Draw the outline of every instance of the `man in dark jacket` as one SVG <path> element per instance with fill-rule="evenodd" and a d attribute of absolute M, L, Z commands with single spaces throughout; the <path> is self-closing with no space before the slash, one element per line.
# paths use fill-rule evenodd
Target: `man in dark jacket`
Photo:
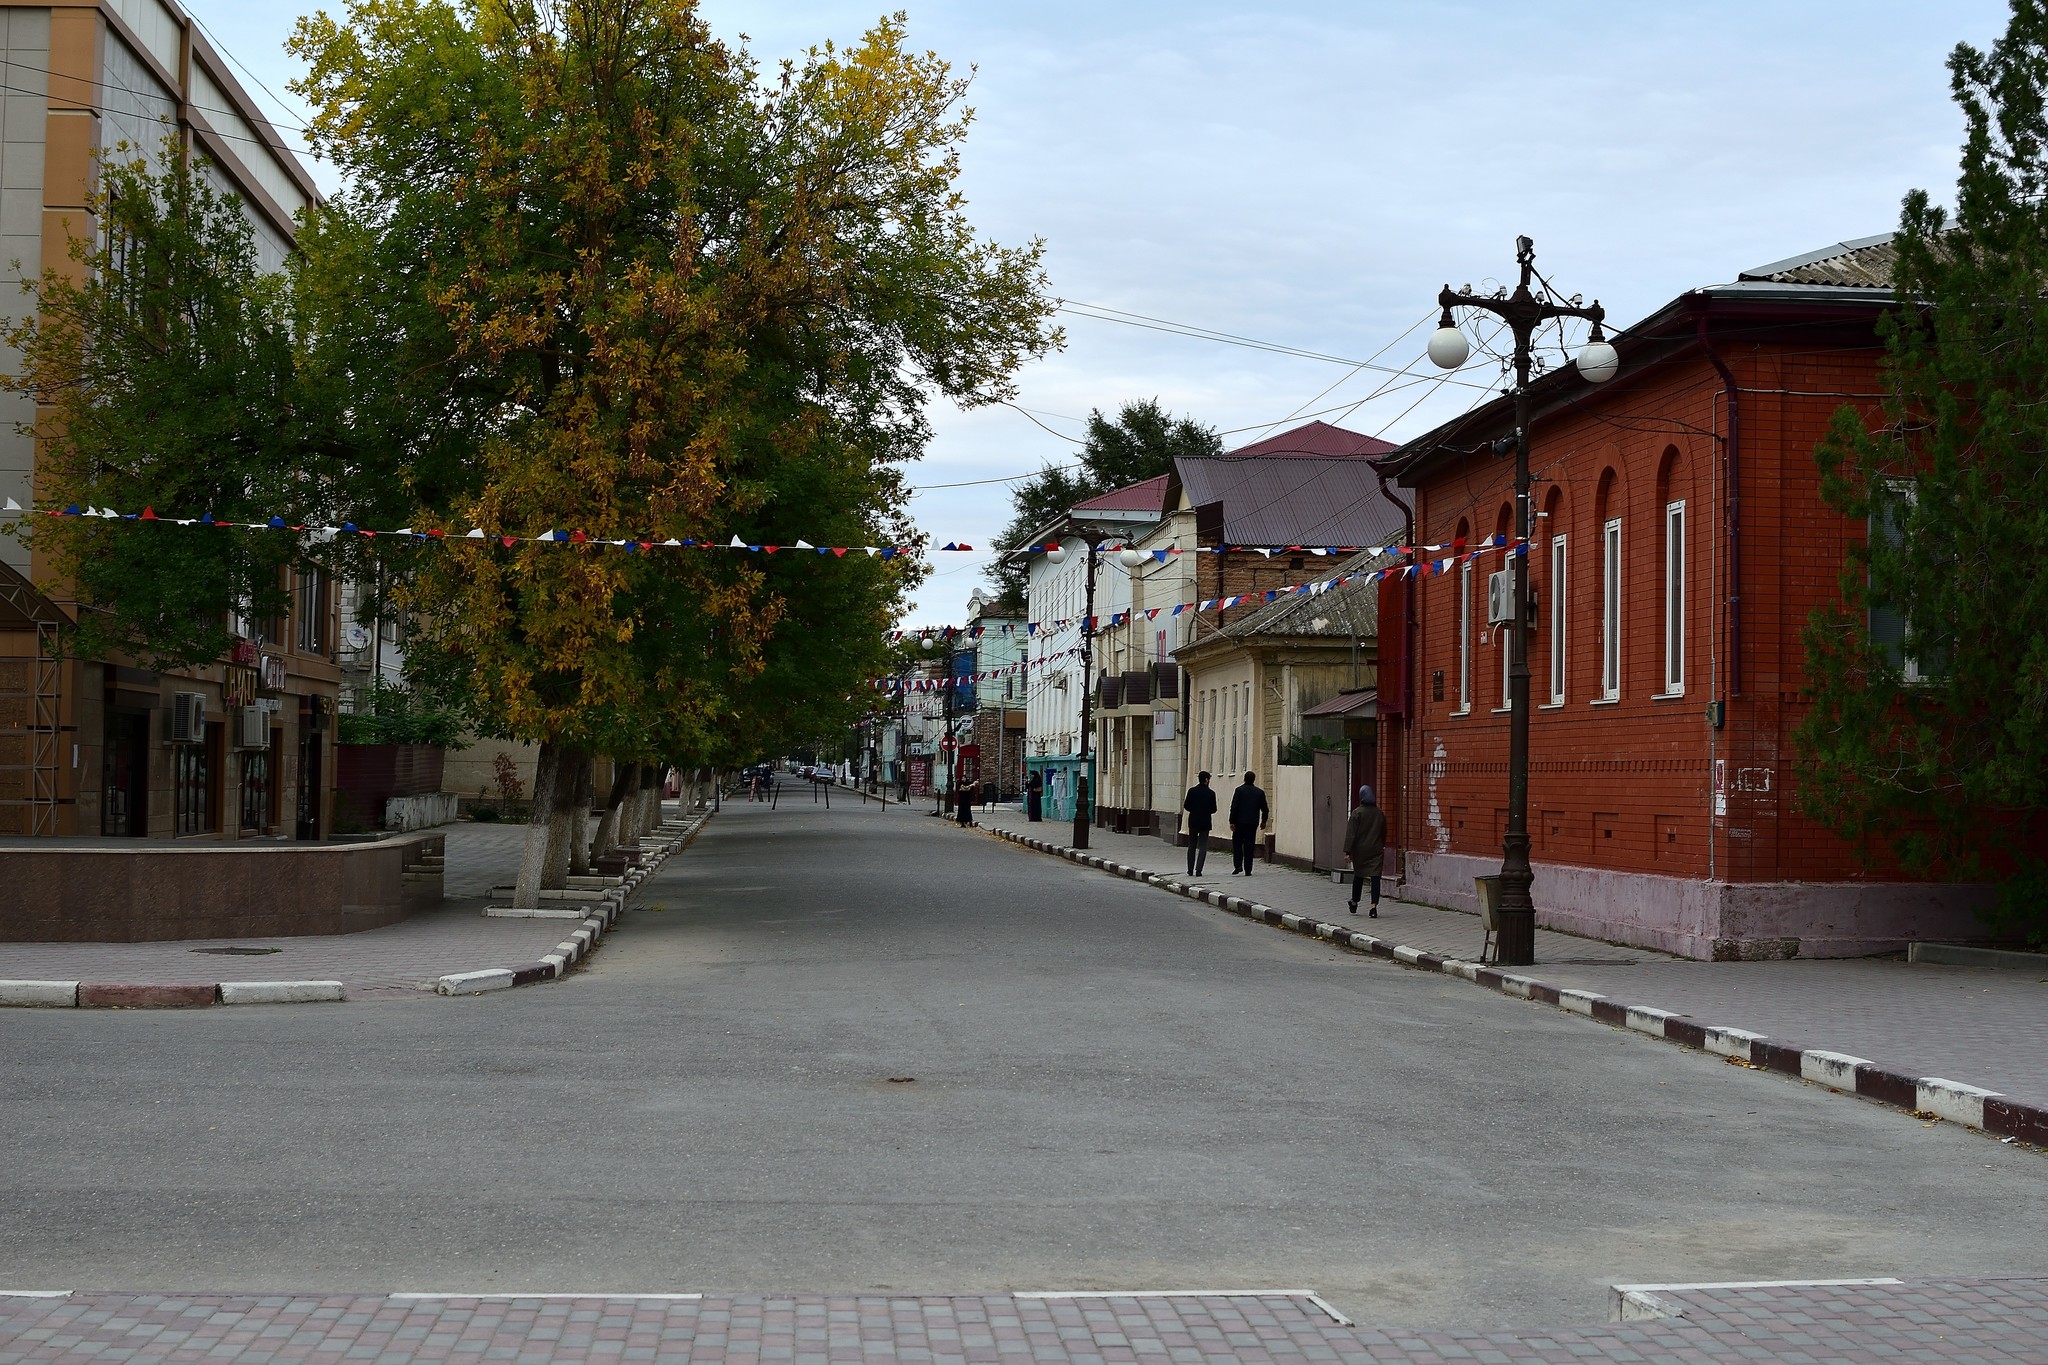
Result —
<path fill-rule="evenodd" d="M 1269 821 L 1269 807 L 1265 793 L 1256 785 L 1256 773 L 1248 770 L 1241 785 L 1234 792 L 1229 814 L 1233 843 L 1233 874 L 1251 875 L 1259 832 Z"/>
<path fill-rule="evenodd" d="M 1385 841 L 1386 821 L 1383 810 L 1377 805 L 1374 789 L 1368 784 L 1358 788 L 1358 803 L 1348 819 L 1344 845 L 1346 858 L 1352 863 L 1354 875 L 1349 904 L 1350 913 L 1357 914 L 1361 888 L 1369 884 L 1371 894 L 1370 917 L 1378 917 Z"/>
<path fill-rule="evenodd" d="M 1197 784 L 1189 789 L 1183 802 L 1188 834 L 1188 872 L 1190 876 L 1200 876 L 1204 866 L 1214 815 L 1218 806 L 1217 796 L 1210 785 L 1211 773 L 1202 770 L 1199 774 Z"/>

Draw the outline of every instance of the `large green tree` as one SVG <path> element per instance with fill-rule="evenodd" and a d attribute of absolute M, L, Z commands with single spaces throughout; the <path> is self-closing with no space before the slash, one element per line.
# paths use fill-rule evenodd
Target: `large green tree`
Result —
<path fill-rule="evenodd" d="M 424 516 L 441 524 L 722 543 L 911 544 L 900 468 L 930 437 L 923 409 L 936 396 L 966 405 L 1006 398 L 1012 370 L 1056 342 L 1035 243 L 1015 249 L 975 238 L 957 188 L 965 87 L 936 56 L 909 51 L 901 17 L 884 21 L 850 49 L 816 48 L 764 81 L 744 49 L 717 40 L 686 0 L 353 0 L 344 21 L 317 14 L 297 30 L 317 146 L 341 165 L 349 184 L 308 239 L 309 268 L 348 320 L 334 331 L 369 341 L 420 459 L 414 483 Z M 638 760 L 735 758 L 793 707 L 850 715 L 856 684 L 879 664 L 883 633 L 917 568 L 907 559 L 472 542 L 421 557 L 401 591 L 420 620 L 414 648 L 444 677 L 465 687 L 484 726 L 542 744 L 542 787 L 590 750 Z M 536 833 L 519 890 L 537 890 Z"/>
<path fill-rule="evenodd" d="M 1073 465 L 1050 465 L 1012 489 L 1012 515 L 997 544 L 1002 550 L 1021 545 L 1080 501 L 1170 472 L 1177 457 L 1201 458 L 1222 454 L 1221 439 L 1213 429 L 1186 417 L 1174 418 L 1154 398 L 1125 403 L 1112 421 L 1098 409 L 1091 410 L 1077 460 Z M 998 559 L 985 571 L 997 594 L 996 611 L 1013 615 L 1024 611 L 1028 567 Z"/>
<path fill-rule="evenodd" d="M 1893 849 L 1913 870 L 2001 884 L 1999 925 L 2041 938 L 2048 929 L 2043 809 L 2048 803 L 2048 496 L 2048 10 L 2037 0 L 2014 0 L 2007 33 L 1987 51 L 1960 45 L 1949 59 L 1953 92 L 1968 128 L 1952 213 L 1918 190 L 1906 198 L 1896 238 L 1898 309 L 1888 318 L 1885 420 L 1874 428 L 1845 408 L 1817 452 L 1830 504 L 1870 528 L 1847 555 L 1840 602 L 1814 612 L 1805 636 L 1814 704 L 1797 735 L 1807 763 L 1804 806 L 1850 840 Z"/>
<path fill-rule="evenodd" d="M 280 617 L 288 607 L 288 567 L 318 563 L 336 572 L 353 567 L 361 544 L 243 528 L 279 517 L 293 525 L 327 525 L 397 507 L 379 454 L 354 445 L 349 397 L 321 380 L 302 340 L 308 332 L 291 276 L 260 270 L 248 219 L 237 199 L 214 188 L 208 166 L 172 141 L 157 149 L 116 148 L 101 164 L 93 198 L 94 236 L 71 238 L 69 260 L 26 282 L 34 305 L 6 339 L 19 351 L 19 368 L 0 382 L 38 402 L 38 502 L 43 510 L 111 511 L 234 526 L 205 529 L 82 516 L 34 517 L 20 528 L 46 559 L 50 591 L 86 607 L 67 647 L 87 658 L 122 654 L 161 669 L 184 669 L 216 660 L 228 649 L 231 612 L 255 622 Z"/>

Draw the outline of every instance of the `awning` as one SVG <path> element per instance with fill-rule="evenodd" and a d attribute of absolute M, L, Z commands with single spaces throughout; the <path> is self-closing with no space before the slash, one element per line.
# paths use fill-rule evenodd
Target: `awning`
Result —
<path fill-rule="evenodd" d="M 1376 717 L 1377 703 L 1377 693 L 1375 688 L 1341 692 L 1303 711 L 1302 718 L 1329 716 L 1346 716 L 1362 718 Z"/>

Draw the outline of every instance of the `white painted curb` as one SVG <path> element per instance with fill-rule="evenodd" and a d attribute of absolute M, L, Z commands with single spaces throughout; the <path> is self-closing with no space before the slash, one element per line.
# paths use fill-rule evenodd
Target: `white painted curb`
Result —
<path fill-rule="evenodd" d="M 302 980 L 273 982 L 223 982 L 218 985 L 221 1004 L 273 1004 L 339 1002 L 345 1000 L 344 985 L 341 981 Z"/>
<path fill-rule="evenodd" d="M 68 1008 L 76 1006 L 79 983 L 75 981 L 0 980 L 0 1007 L 53 1007 Z"/>
<path fill-rule="evenodd" d="M 1934 1113 L 1946 1120 L 1979 1129 L 1983 1128 L 1985 1100 L 1999 1098 L 1999 1093 L 1938 1077 L 1927 1077 L 1918 1079 L 1916 1086 L 1916 1105 L 1920 1110 Z"/>
<path fill-rule="evenodd" d="M 452 974 L 439 978 L 436 987 L 437 993 L 445 995 L 475 994 L 512 987 L 514 983 L 514 973 L 506 969 L 487 969 L 478 971 Z"/>

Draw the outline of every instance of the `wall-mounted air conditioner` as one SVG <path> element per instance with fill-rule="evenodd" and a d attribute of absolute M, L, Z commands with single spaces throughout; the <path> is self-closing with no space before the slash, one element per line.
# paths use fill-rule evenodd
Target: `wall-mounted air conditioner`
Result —
<path fill-rule="evenodd" d="M 178 692 L 173 695 L 173 703 L 168 716 L 168 742 L 174 744 L 203 742 L 206 720 L 206 699 L 204 693 Z"/>
<path fill-rule="evenodd" d="M 1489 574 L 1487 582 L 1488 624 L 1511 623 L 1515 618 L 1514 601 L 1514 575 L 1511 569 Z"/>
<path fill-rule="evenodd" d="M 271 733 L 268 709 L 252 705 L 238 710 L 236 714 L 235 740 L 237 749 L 266 749 L 270 747 Z"/>

